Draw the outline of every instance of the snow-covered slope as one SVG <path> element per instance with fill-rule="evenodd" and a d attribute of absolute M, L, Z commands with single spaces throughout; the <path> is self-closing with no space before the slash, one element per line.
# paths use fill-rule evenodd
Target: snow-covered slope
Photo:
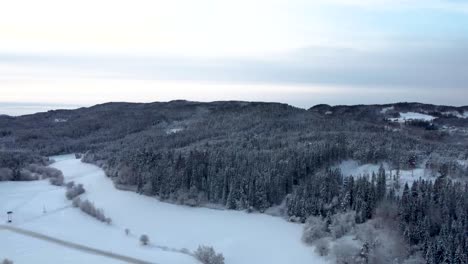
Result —
<path fill-rule="evenodd" d="M 404 113 L 400 113 L 400 117 L 398 118 L 392 118 L 389 120 L 396 122 L 402 122 L 402 123 L 406 121 L 413 120 L 431 121 L 435 119 L 435 117 L 430 115 L 414 112 L 408 112 Z"/>
<path fill-rule="evenodd" d="M 16 182 L 8 182 L 0 183 L 0 195 L 7 198 L 0 200 L 0 210 L 15 210 L 15 225 L 65 240 L 161 264 L 180 263 L 198 263 L 191 257 L 171 250 L 187 249 L 194 250 L 201 244 L 213 246 L 218 251 L 224 254 L 227 264 L 269 263 L 273 264 L 296 263 L 325 263 L 325 260 L 315 255 L 313 249 L 304 245 L 301 240 L 302 225 L 287 222 L 280 218 L 259 214 L 248 214 L 243 212 L 184 207 L 160 202 L 153 198 L 140 195 L 135 193 L 116 190 L 111 182 L 97 166 L 82 163 L 71 155 L 55 157 L 56 161 L 52 166 L 63 171 L 67 181 L 71 180 L 83 184 L 87 192 L 82 196 L 95 203 L 96 207 L 103 208 L 106 215 L 112 219 L 112 225 L 104 224 L 86 215 L 77 209 L 70 207 L 70 202 L 65 199 L 63 188 L 54 187 L 43 181 L 22 183 Z M 153 246 L 145 247 L 138 245 L 138 237 L 142 234 L 148 234 Z M 15 260 L 16 252 L 8 252 L 6 257 Z M 130 229 L 131 235 L 126 237 L 124 228 Z M 0 249 L 4 240 L 0 230 Z M 29 247 L 29 251 L 33 256 L 34 250 Z M 159 247 L 167 247 L 166 251 Z M 51 255 L 57 252 L 51 251 Z"/>

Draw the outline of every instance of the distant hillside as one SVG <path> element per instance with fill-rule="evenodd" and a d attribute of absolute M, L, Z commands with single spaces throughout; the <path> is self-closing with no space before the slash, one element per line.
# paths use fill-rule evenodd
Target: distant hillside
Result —
<path fill-rule="evenodd" d="M 419 252 L 433 263 L 439 263 L 458 254 L 462 264 L 466 258 L 461 247 L 441 247 L 440 241 L 457 241 L 456 245 L 466 245 L 466 231 L 468 227 L 465 214 L 468 204 L 466 188 L 461 185 L 468 177 L 468 128 L 467 107 L 436 106 L 414 103 L 379 105 L 336 106 L 319 105 L 306 110 L 279 103 L 241 102 L 234 101 L 205 103 L 181 101 L 163 103 L 138 104 L 130 103 L 110 103 L 74 110 L 60 110 L 17 117 L 0 116 L 0 180 L 30 180 L 38 178 L 36 170 L 60 177 L 60 173 L 46 171 L 43 166 L 49 163 L 42 155 L 69 153 L 82 153 L 83 161 L 99 165 L 113 181 L 116 187 L 155 197 L 162 200 L 189 206 L 215 206 L 228 209 L 267 212 L 283 216 L 292 221 L 318 221 L 339 226 L 342 220 L 353 226 L 381 218 L 385 220 L 388 230 L 397 231 L 403 242 L 412 248 L 408 255 Z M 378 174 L 344 176 L 339 168 L 343 161 L 379 167 Z M 369 250 L 378 252 L 379 245 L 366 243 L 355 254 Z M 312 228 L 304 233 L 315 237 L 317 231 L 327 233 L 311 222 Z M 420 179 L 413 177 L 414 170 L 427 177 Z M 395 259 L 391 252 L 388 259 Z"/>

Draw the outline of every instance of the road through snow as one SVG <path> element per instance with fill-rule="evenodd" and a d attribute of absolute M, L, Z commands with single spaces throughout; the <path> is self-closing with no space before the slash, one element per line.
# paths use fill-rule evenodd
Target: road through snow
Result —
<path fill-rule="evenodd" d="M 22 229 L 16 227 L 5 225 L 0 225 L 0 231 L 8 231 L 12 232 L 47 242 L 53 243 L 65 247 L 80 251 L 86 253 L 93 254 L 110 258 L 129 263 L 140 264 L 156 264 L 158 263 L 153 263 L 131 257 L 125 256 L 111 252 L 105 251 L 99 249 L 93 248 L 86 246 L 52 237 L 46 235 L 31 231 Z"/>

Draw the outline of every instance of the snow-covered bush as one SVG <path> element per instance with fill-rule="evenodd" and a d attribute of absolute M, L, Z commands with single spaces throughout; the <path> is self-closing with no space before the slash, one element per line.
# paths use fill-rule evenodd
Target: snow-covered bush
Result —
<path fill-rule="evenodd" d="M 331 223 L 328 227 L 332 235 L 335 239 L 341 238 L 342 237 L 349 232 L 354 228 L 356 224 L 355 223 L 356 214 L 353 210 L 348 212 L 342 213 L 338 213 L 332 216 L 331 219 Z"/>
<path fill-rule="evenodd" d="M 318 255 L 322 256 L 326 256 L 329 254 L 330 250 L 330 244 L 329 239 L 325 238 L 323 238 L 318 240 L 314 243 L 315 247 L 315 251 Z"/>
<path fill-rule="evenodd" d="M 221 253 L 217 254 L 213 248 L 214 247 L 203 246 L 199 246 L 197 250 L 194 253 L 195 257 L 201 262 L 204 264 L 224 264 L 224 257 Z"/>
<path fill-rule="evenodd" d="M 332 254 L 335 258 L 335 263 L 338 264 L 353 264 L 357 263 L 356 259 L 360 251 L 360 245 L 354 241 L 352 241 L 343 239 L 336 241 L 336 242 L 333 247 L 331 252 Z"/>
<path fill-rule="evenodd" d="M 39 177 L 34 173 L 31 172 L 31 171 L 24 169 L 23 168 L 20 172 L 20 180 L 23 181 L 31 181 L 38 180 Z"/>
<path fill-rule="evenodd" d="M 78 208 L 79 206 L 80 208 L 81 200 L 79 197 L 77 197 L 73 199 L 72 204 L 73 206 Z"/>
<path fill-rule="evenodd" d="M 142 245 L 148 245 L 149 243 L 149 237 L 146 235 L 144 234 L 140 236 L 140 241 Z"/>
<path fill-rule="evenodd" d="M 4 259 L 2 262 L 2 264 L 13 264 L 13 261 L 12 261 L 8 259 Z"/>
<path fill-rule="evenodd" d="M 68 200 L 71 200 L 80 195 L 86 192 L 82 184 L 78 184 L 78 185 L 70 187 L 67 186 L 66 196 Z"/>
<path fill-rule="evenodd" d="M 59 178 L 61 175 L 63 178 L 63 175 L 61 171 L 57 169 L 40 165 L 36 164 L 31 164 L 27 166 L 26 165 L 26 169 L 32 173 L 37 174 L 42 178 L 44 179 L 47 178 Z"/>
<path fill-rule="evenodd" d="M 76 197 L 73 201 L 72 203 L 74 207 L 78 207 L 85 213 L 97 219 L 102 222 L 105 222 L 109 224 L 113 221 L 109 218 L 105 216 L 104 211 L 101 209 L 97 209 L 92 202 L 91 202 L 87 200 L 82 201 L 79 197 Z"/>
<path fill-rule="evenodd" d="M 50 184 L 57 186 L 62 186 L 64 182 L 64 176 L 62 175 L 57 175 L 57 177 L 55 178 L 50 178 L 49 183 L 50 181 Z"/>
<path fill-rule="evenodd" d="M 327 226 L 326 221 L 319 217 L 313 217 L 313 216 L 308 218 L 304 226 L 304 228 L 302 238 L 303 242 L 307 244 L 313 244 L 316 240 L 320 239 L 329 235 L 327 231 Z"/>
<path fill-rule="evenodd" d="M 379 219 L 372 219 L 363 224 L 357 225 L 356 228 L 356 238 L 363 243 L 368 245 L 368 257 L 369 262 L 378 264 L 383 263 L 389 263 L 396 259 L 404 259 L 407 255 L 407 248 L 402 236 L 399 232 L 397 225 L 390 225 Z"/>
<path fill-rule="evenodd" d="M 127 236 L 130 235 L 130 231 L 127 227 L 125 230 L 125 233 Z"/>
<path fill-rule="evenodd" d="M 70 182 L 65 183 L 65 187 L 68 189 L 73 188 L 75 185 L 74 181 L 70 181 Z"/>
<path fill-rule="evenodd" d="M 183 189 L 179 190 L 173 195 L 172 200 L 179 204 L 194 207 L 198 206 L 207 202 L 206 194 L 203 192 L 199 192 L 196 186 L 192 186 L 189 190 Z"/>
<path fill-rule="evenodd" d="M 44 179 L 49 178 L 50 184 L 58 186 L 62 186 L 64 182 L 64 178 L 63 174 L 60 170 L 53 168 L 40 165 L 36 164 L 30 164 L 24 168 L 26 169 L 21 171 L 22 173 L 21 177 L 27 178 L 24 180 L 36 179 L 40 179 L 38 178 Z"/>

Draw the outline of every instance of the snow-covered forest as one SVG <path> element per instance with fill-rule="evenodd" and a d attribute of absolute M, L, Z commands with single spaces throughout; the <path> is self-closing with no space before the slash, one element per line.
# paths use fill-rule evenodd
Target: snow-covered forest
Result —
<path fill-rule="evenodd" d="M 302 240 L 324 258 L 335 263 L 468 263 L 468 127 L 467 108 L 405 103 L 386 105 L 337 106 L 319 105 L 307 110 L 276 103 L 226 102 L 201 103 L 182 101 L 164 103 L 142 104 L 113 103 L 75 110 L 63 110 L 18 117 L 0 116 L 0 180 L 17 181 L 49 178 L 52 183 L 60 186 L 64 181 L 60 171 L 50 168 L 47 156 L 77 152 L 77 157 L 102 168 L 117 188 L 156 198 L 161 201 L 193 207 L 204 207 L 270 214 L 304 225 Z M 343 165 L 350 161 L 369 170 L 348 169 Z M 86 191 L 69 188 L 70 197 Z"/>

